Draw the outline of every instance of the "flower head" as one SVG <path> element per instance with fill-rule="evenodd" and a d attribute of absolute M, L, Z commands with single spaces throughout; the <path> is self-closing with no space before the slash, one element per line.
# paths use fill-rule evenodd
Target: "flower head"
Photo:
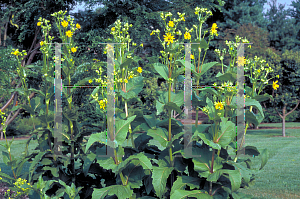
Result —
<path fill-rule="evenodd" d="M 277 90 L 278 87 L 279 89 L 279 85 L 277 84 L 278 80 L 274 82 L 273 80 L 273 89 L 276 90 Z"/>
<path fill-rule="evenodd" d="M 244 65 L 246 61 L 245 57 L 238 57 L 238 61 L 235 63 L 238 63 L 238 65 Z"/>
<path fill-rule="evenodd" d="M 171 35 L 171 33 L 167 33 L 167 37 L 166 35 L 162 35 L 165 37 L 164 39 L 166 43 L 167 41 L 169 46 L 170 42 L 173 43 L 174 38 L 175 40 L 174 36 Z"/>
<path fill-rule="evenodd" d="M 189 32 L 186 32 L 184 35 L 184 39 L 191 39 L 191 36 Z"/>
<path fill-rule="evenodd" d="M 15 51 L 10 54 L 15 54 L 13 55 L 18 56 L 20 53 L 18 49 L 15 50 Z"/>
<path fill-rule="evenodd" d="M 222 102 L 217 102 L 213 103 L 215 104 L 215 109 L 219 110 L 223 110 L 224 108 L 224 106 Z"/>
<path fill-rule="evenodd" d="M 140 67 L 138 67 L 137 71 L 140 73 L 142 73 L 142 68 Z"/>
<path fill-rule="evenodd" d="M 80 23 L 79 25 L 77 22 L 76 27 L 76 28 L 81 29 Z"/>
<path fill-rule="evenodd" d="M 73 33 L 71 30 L 68 30 L 66 33 L 67 38 L 68 37 L 72 37 Z"/>
<path fill-rule="evenodd" d="M 75 53 L 77 50 L 77 48 L 73 47 L 71 48 L 71 52 Z"/>
<path fill-rule="evenodd" d="M 92 83 L 94 81 L 91 79 L 87 82 Z"/>
<path fill-rule="evenodd" d="M 169 27 L 174 27 L 174 22 L 173 21 L 169 21 L 169 25 L 168 23 Z"/>
<path fill-rule="evenodd" d="M 216 29 L 218 28 L 216 23 L 213 23 L 211 30 L 211 34 L 214 35 L 218 36 L 217 30 Z"/>
<path fill-rule="evenodd" d="M 61 24 L 65 29 L 68 25 L 68 22 L 64 20 L 64 21 L 61 22 Z"/>
<path fill-rule="evenodd" d="M 192 53 L 190 56 L 191 59 L 194 59 L 194 55 Z"/>
<path fill-rule="evenodd" d="M 41 22 L 39 22 L 38 21 L 37 26 L 41 26 Z"/>

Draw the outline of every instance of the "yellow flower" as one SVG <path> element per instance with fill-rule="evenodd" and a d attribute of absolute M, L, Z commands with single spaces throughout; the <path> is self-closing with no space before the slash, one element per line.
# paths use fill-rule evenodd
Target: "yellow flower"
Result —
<path fill-rule="evenodd" d="M 194 59 L 194 55 L 191 54 L 190 57 L 192 59 Z"/>
<path fill-rule="evenodd" d="M 256 71 L 259 73 L 262 71 L 259 69 Z"/>
<path fill-rule="evenodd" d="M 138 67 L 137 71 L 140 73 L 142 73 L 142 68 L 140 67 Z"/>
<path fill-rule="evenodd" d="M 44 45 L 44 41 L 41 41 L 40 44 L 41 46 Z"/>
<path fill-rule="evenodd" d="M 238 57 L 238 61 L 235 63 L 238 63 L 238 65 L 244 65 L 246 61 L 245 57 Z"/>
<path fill-rule="evenodd" d="M 91 83 L 94 81 L 90 79 L 88 82 Z"/>
<path fill-rule="evenodd" d="M 180 18 L 183 20 L 181 21 L 185 21 L 185 18 L 184 17 Z"/>
<path fill-rule="evenodd" d="M 61 24 L 65 29 L 68 25 L 68 22 L 64 20 L 64 21 L 61 22 Z"/>
<path fill-rule="evenodd" d="M 279 78 L 279 75 L 276 75 L 277 78 Z"/>
<path fill-rule="evenodd" d="M 218 28 L 216 23 L 213 23 L 211 31 L 212 35 L 214 35 L 218 36 L 217 30 L 216 29 Z"/>
<path fill-rule="evenodd" d="M 39 22 L 38 21 L 37 26 L 41 26 L 41 22 Z"/>
<path fill-rule="evenodd" d="M 276 90 L 278 90 L 276 89 L 280 86 L 277 84 L 276 84 L 278 81 L 279 80 L 275 81 L 275 83 L 273 80 L 273 89 Z"/>
<path fill-rule="evenodd" d="M 171 33 L 167 33 L 167 37 L 166 35 L 162 35 L 166 38 L 164 38 L 165 42 L 168 42 L 168 46 L 170 42 L 173 43 L 174 38 L 175 40 L 174 36 L 171 35 Z"/>
<path fill-rule="evenodd" d="M 111 31 L 115 31 L 115 27 L 113 27 L 112 26 Z"/>
<path fill-rule="evenodd" d="M 223 110 L 224 108 L 223 104 L 221 102 L 217 102 L 217 104 L 215 101 L 215 109 L 219 110 Z"/>
<path fill-rule="evenodd" d="M 139 45 L 143 47 L 143 43 L 142 43 Z"/>
<path fill-rule="evenodd" d="M 20 53 L 18 49 L 15 50 L 15 51 L 10 54 L 15 54 L 13 55 L 18 56 Z"/>
<path fill-rule="evenodd" d="M 173 21 L 169 21 L 169 25 L 168 23 L 169 27 L 174 27 L 174 22 Z"/>
<path fill-rule="evenodd" d="M 71 50 L 74 54 L 77 50 L 77 48 L 73 47 L 72 46 Z"/>
<path fill-rule="evenodd" d="M 198 15 L 198 12 L 196 10 L 195 14 Z"/>
<path fill-rule="evenodd" d="M 66 32 L 66 36 L 71 37 L 72 37 L 73 33 L 73 32 L 69 30 Z"/>
<path fill-rule="evenodd" d="M 123 81 L 126 83 L 128 83 L 128 80 L 126 79 Z"/>
<path fill-rule="evenodd" d="M 189 32 L 187 32 L 184 34 L 184 38 L 187 39 L 191 39 L 191 36 Z"/>
<path fill-rule="evenodd" d="M 154 34 L 154 32 L 153 30 L 150 34 L 150 36 Z"/>
<path fill-rule="evenodd" d="M 76 28 L 81 29 L 80 23 L 79 25 L 77 22 L 76 27 Z"/>

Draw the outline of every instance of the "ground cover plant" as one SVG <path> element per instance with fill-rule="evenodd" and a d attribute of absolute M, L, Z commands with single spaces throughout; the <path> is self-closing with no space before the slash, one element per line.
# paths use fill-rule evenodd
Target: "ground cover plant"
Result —
<path fill-rule="evenodd" d="M 54 36 L 50 36 L 51 26 L 48 20 L 40 18 L 37 25 L 41 27 L 46 40 L 41 42 L 43 57 L 43 66 L 30 66 L 43 74 L 43 84 L 41 89 L 27 88 L 25 81 L 26 73 L 19 60 L 26 52 L 20 53 L 17 49 L 12 52 L 18 59 L 18 72 L 23 84 L 23 92 L 30 105 L 18 105 L 14 109 L 21 107 L 29 112 L 32 120 L 37 117 L 42 124 L 35 126 L 26 146 L 30 145 L 32 139 L 38 141 L 37 152 L 30 153 L 26 148 L 23 158 L 14 158 L 11 154 L 11 142 L 6 141 L 5 146 L 8 152 L 3 152 L 7 165 L 11 166 L 14 178 L 1 172 L 1 177 L 11 184 L 13 189 L 28 193 L 31 198 L 172 198 L 247 198 L 238 189 L 254 184 L 254 170 L 260 170 L 267 164 L 268 154 L 266 149 L 259 151 L 253 146 L 246 146 L 245 154 L 261 159 L 255 168 L 251 163 L 251 158 L 236 156 L 233 160 L 230 156 L 243 146 L 235 146 L 236 98 L 237 90 L 233 87 L 208 88 L 193 90 L 193 105 L 196 110 L 197 120 L 200 107 L 213 123 L 207 127 L 195 124 L 192 129 L 191 145 L 193 150 L 199 157 L 193 158 L 184 152 L 184 125 L 172 117 L 172 111 L 181 112 L 180 108 L 184 103 L 184 92 L 175 90 L 176 83 L 184 80 L 185 67 L 191 67 L 197 85 L 199 85 L 199 77 L 219 62 L 203 62 L 211 39 L 217 35 L 217 23 L 203 32 L 202 25 L 212 13 L 208 9 L 198 7 L 194 10 L 200 24 L 195 25 L 196 39 L 191 39 L 192 29 L 187 29 L 181 40 L 174 37 L 183 35 L 176 28 L 184 18 L 185 14 L 178 13 L 178 19 L 171 19 L 172 13 L 161 13 L 161 17 L 166 26 L 164 38 L 161 42 L 164 48 L 160 62 L 153 64 L 153 69 L 167 82 L 168 90 L 159 92 L 159 96 L 155 103 L 157 112 L 150 115 L 144 115 L 142 110 L 128 109 L 128 103 L 140 93 L 143 87 L 142 67 L 132 67 L 139 60 L 129 48 L 130 38 L 127 31 L 131 26 L 118 20 L 111 30 L 114 40 L 107 40 L 116 43 L 125 43 L 116 47 L 115 70 L 106 69 L 114 75 L 114 88 L 116 94 L 115 131 L 110 126 L 100 133 L 93 129 L 82 128 L 87 124 L 78 121 L 78 107 L 73 100 L 73 95 L 78 88 L 63 88 L 63 139 L 60 156 L 56 152 L 55 137 L 53 133 L 54 100 L 53 81 L 54 55 L 51 43 Z M 96 103 L 97 111 L 104 118 L 111 107 L 109 103 L 107 87 L 111 81 L 101 66 L 95 65 L 98 78 L 93 80 L 86 78 L 74 82 L 74 73 L 84 70 L 74 64 L 78 60 L 74 55 L 78 48 L 72 38 L 74 32 L 81 28 L 79 24 L 74 24 L 71 18 L 62 11 L 52 14 L 55 20 L 56 28 L 62 43 L 69 43 L 62 46 L 62 73 L 63 85 L 81 85 L 88 82 L 97 82 L 104 86 L 95 88 L 90 97 L 91 103 Z M 254 88 L 246 87 L 246 132 L 250 122 L 259 125 L 264 116 L 259 102 L 269 99 L 269 95 L 258 95 L 268 82 L 256 83 L 259 77 L 250 75 Z M 237 44 L 228 41 L 229 53 L 232 59 L 227 67 L 223 62 L 223 55 L 228 51 L 215 51 L 221 61 L 222 71 L 217 76 L 222 86 L 236 85 L 236 63 L 241 66 L 252 62 L 237 56 Z M 183 40 L 192 43 L 201 43 L 192 47 L 192 51 L 184 58 L 181 46 L 176 43 Z M 31 164 L 28 171 L 20 181 L 22 167 L 28 160 Z M 100 157 L 105 151 L 106 146 L 113 148 L 113 157 Z M 167 119 L 159 119 L 157 115 L 164 111 L 169 115 Z M 112 57 L 113 46 L 107 45 L 108 59 Z M 35 91 L 39 96 L 33 99 L 29 98 L 29 91 Z M 250 43 L 245 39 L 237 37 L 235 42 Z M 192 58 L 195 64 L 186 64 L 185 58 Z M 273 70 L 269 68 L 264 70 L 266 76 Z M 260 112 L 255 115 L 252 111 L 253 106 Z M 150 35 L 157 34 L 158 38 L 160 30 L 155 30 Z M 2 119 L 3 126 L 6 120 L 5 114 Z M 208 32 L 208 43 L 204 38 Z M 205 51 L 204 56 L 200 59 L 201 52 Z M 273 82 L 273 89 L 279 86 Z M 21 181 L 23 185 L 12 184 Z M 39 103 L 45 100 L 45 105 Z M 256 94 L 256 87 L 260 88 Z M 39 112 L 38 117 L 34 112 Z M 253 65 L 248 66 L 253 69 Z"/>

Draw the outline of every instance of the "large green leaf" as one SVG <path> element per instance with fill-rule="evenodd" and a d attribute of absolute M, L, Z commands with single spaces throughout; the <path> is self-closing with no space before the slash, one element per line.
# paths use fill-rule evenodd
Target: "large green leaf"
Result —
<path fill-rule="evenodd" d="M 246 164 L 245 162 L 241 162 L 237 163 L 231 160 L 230 160 L 226 162 L 228 164 L 234 166 L 236 170 L 238 170 L 241 174 L 241 176 L 244 180 L 246 184 L 250 182 L 250 178 L 252 177 L 252 172 L 248 169 Z"/>
<path fill-rule="evenodd" d="M 273 96 L 270 95 L 266 93 L 263 95 L 258 95 L 254 97 L 251 98 L 254 99 L 258 101 L 259 102 L 261 102 L 271 99 L 273 100 Z"/>
<path fill-rule="evenodd" d="M 175 190 L 173 194 L 171 195 L 170 199 L 185 199 L 189 197 L 191 198 L 204 199 L 213 199 L 213 196 L 211 196 L 207 193 L 202 192 L 204 191 L 196 190 L 189 191 L 183 190 Z"/>
<path fill-rule="evenodd" d="M 214 143 L 212 139 L 213 139 L 212 135 L 210 134 L 204 133 L 206 134 L 202 133 L 198 133 L 198 131 L 196 131 L 195 134 L 195 136 L 197 136 L 202 140 L 203 140 L 204 143 L 210 146 L 215 149 L 220 150 L 221 150 L 221 146 L 217 143 Z M 211 130 L 211 127 L 210 128 Z"/>
<path fill-rule="evenodd" d="M 141 166 L 132 164 L 128 164 L 125 169 L 122 170 L 122 173 L 125 179 L 127 179 L 128 185 L 132 188 L 130 189 L 139 188 L 142 186 L 143 186 L 143 178 L 145 175 L 143 168 Z M 122 182 L 120 181 L 122 180 L 118 179 L 119 182 Z"/>
<path fill-rule="evenodd" d="M 186 185 L 190 186 L 191 189 L 198 188 L 199 188 L 200 180 L 201 179 L 189 176 L 178 176 L 176 181 L 174 183 L 171 189 L 171 194 L 170 192 L 171 196 L 176 190 L 185 190 L 186 186 Z"/>
<path fill-rule="evenodd" d="M 246 110 L 245 113 L 245 121 L 249 123 L 247 124 L 251 124 L 252 123 L 256 126 L 260 125 L 259 124 L 259 122 L 255 116 L 253 112 L 251 112 L 248 110 Z"/>
<path fill-rule="evenodd" d="M 164 106 L 164 108 L 168 110 L 169 111 L 175 110 L 176 111 L 179 113 L 183 111 L 179 108 L 181 107 L 179 107 L 173 102 L 167 102 Z"/>
<path fill-rule="evenodd" d="M 216 143 L 218 143 L 224 148 L 229 144 L 232 142 L 236 135 L 236 133 L 235 124 L 233 122 L 229 121 L 227 121 L 227 119 L 223 117 L 221 117 L 221 121 L 220 125 L 221 129 L 221 133 L 220 131 L 217 137 Z"/>
<path fill-rule="evenodd" d="M 108 194 L 109 196 L 116 195 L 117 197 L 118 198 L 129 198 L 132 196 L 133 192 L 130 187 L 129 185 L 124 186 L 122 185 L 114 185 L 99 189 L 94 189 L 92 196 L 92 198 L 99 199 L 104 199 Z"/>
<path fill-rule="evenodd" d="M 88 150 L 92 145 L 93 143 L 98 142 L 105 144 L 106 142 L 107 137 L 106 136 L 106 132 L 102 132 L 100 133 L 92 134 L 89 138 L 89 139 L 86 145 L 85 152 L 86 154 Z"/>
<path fill-rule="evenodd" d="M 123 170 L 122 169 L 126 168 L 126 167 L 130 162 L 137 166 L 137 165 L 141 165 L 144 169 L 145 170 L 150 170 L 152 169 L 152 165 L 150 161 L 147 156 L 146 157 L 142 151 L 141 153 L 133 155 L 132 155 L 118 165 L 117 168 L 116 168 L 111 171 L 115 172 L 119 172 Z"/>
<path fill-rule="evenodd" d="M 145 77 L 139 76 L 137 77 L 133 77 L 135 78 L 130 79 L 126 85 L 126 91 L 125 93 L 122 89 L 118 89 L 121 94 L 124 98 L 124 99 L 128 100 L 132 98 L 136 98 L 136 97 L 143 89 L 143 78 Z"/>
<path fill-rule="evenodd" d="M 42 151 L 37 154 L 39 155 L 36 155 L 34 159 L 29 168 L 29 180 L 27 181 L 31 182 L 32 176 L 34 172 L 37 165 L 38 165 L 42 158 L 48 151 Z"/>
<path fill-rule="evenodd" d="M 224 173 L 228 174 L 229 175 L 229 179 L 231 183 L 231 186 L 232 192 L 235 192 L 240 188 L 241 182 L 242 177 L 240 172 L 238 171 L 240 170 L 232 170 L 222 169 L 221 171 L 225 177 L 227 177 Z"/>
<path fill-rule="evenodd" d="M 171 167 L 153 167 L 152 180 L 153 178 L 153 186 L 157 196 L 160 198 L 162 198 L 162 197 L 167 190 L 166 186 L 167 180 L 169 176 L 173 170 L 173 168 Z"/>
<path fill-rule="evenodd" d="M 233 82 L 237 80 L 237 74 L 233 72 L 227 72 L 223 74 L 219 72 L 218 73 L 216 76 L 219 80 L 224 81 L 229 81 Z"/>
<path fill-rule="evenodd" d="M 264 116 L 261 104 L 257 101 L 258 100 L 246 98 L 245 101 L 245 107 L 252 106 L 253 106 L 259 111 L 262 116 L 263 118 Z"/>
<path fill-rule="evenodd" d="M 91 165 L 95 159 L 96 158 L 96 154 L 92 153 L 91 153 L 87 155 L 85 160 L 84 161 L 83 168 L 83 172 L 85 176 L 87 176 L 89 169 Z"/>
<path fill-rule="evenodd" d="M 130 117 L 126 120 L 122 120 L 116 121 L 115 126 L 115 136 L 114 140 L 116 140 L 116 144 L 118 145 L 122 145 L 126 138 L 129 128 L 129 124 L 135 119 L 136 115 L 135 115 L 131 117 Z"/>
<path fill-rule="evenodd" d="M 156 118 L 154 114 L 150 114 L 152 115 L 143 115 L 143 117 L 147 123 L 150 128 L 152 129 L 156 129 L 156 126 L 157 122 Z"/>
<path fill-rule="evenodd" d="M 197 71 L 193 71 L 193 73 L 195 76 L 196 80 L 199 80 L 201 76 L 216 64 L 219 62 L 208 62 L 210 63 L 206 63 L 201 66 L 203 67 L 199 66 L 199 74 L 197 69 Z"/>
<path fill-rule="evenodd" d="M 158 141 L 163 147 L 166 147 L 167 146 L 168 138 L 167 139 L 168 135 L 168 131 L 166 129 L 162 128 L 156 128 L 158 129 L 153 130 L 155 129 L 150 129 L 147 131 L 147 135 L 151 136 L 152 138 L 153 136 L 153 139 Z"/>
<path fill-rule="evenodd" d="M 168 77 L 169 71 L 168 67 L 160 63 L 154 63 L 154 65 L 153 65 L 156 71 L 166 80 L 168 80 Z"/>

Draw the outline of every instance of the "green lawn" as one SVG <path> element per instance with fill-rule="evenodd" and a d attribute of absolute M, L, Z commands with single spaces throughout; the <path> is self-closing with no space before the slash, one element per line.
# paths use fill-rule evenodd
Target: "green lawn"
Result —
<path fill-rule="evenodd" d="M 286 129 L 286 135 L 295 137 L 273 137 L 282 135 L 281 129 L 269 129 L 263 130 L 255 130 L 247 131 L 245 143 L 248 145 L 256 146 L 260 150 L 267 148 L 269 153 L 269 158 L 267 163 L 263 169 L 256 175 L 256 182 L 254 186 L 247 189 L 240 189 L 240 192 L 250 195 L 255 199 L 283 199 L 290 198 L 295 199 L 300 198 L 300 188 L 299 167 L 300 163 L 299 154 L 300 129 Z M 26 140 L 18 140 L 13 143 L 12 152 L 13 155 L 20 155 L 22 151 L 24 151 Z M 12 175 L 11 169 L 3 163 L 2 156 L 0 156 L 0 168 L 6 173 Z M 33 141 L 30 147 L 32 151 L 37 144 L 37 141 Z M 287 122 L 287 126 L 290 127 L 297 125 L 299 126 L 299 123 L 293 124 Z M 268 124 L 268 126 L 280 127 L 282 124 Z M 29 163 L 23 168 L 28 169 L 29 167 Z M 5 141 L 0 141 L 1 145 Z M 2 151 L 4 147 L 0 146 Z"/>

